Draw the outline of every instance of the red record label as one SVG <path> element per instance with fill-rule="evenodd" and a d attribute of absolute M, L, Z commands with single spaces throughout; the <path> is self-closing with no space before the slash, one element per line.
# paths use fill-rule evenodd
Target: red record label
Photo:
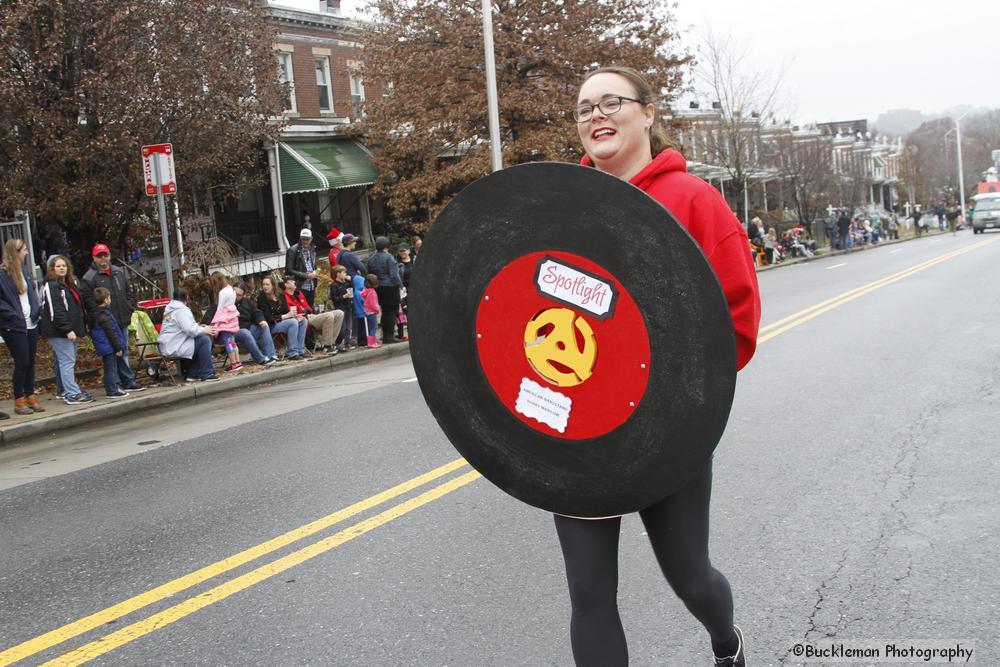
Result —
<path fill-rule="evenodd" d="M 480 299 L 476 319 L 476 335 L 480 363 L 489 384 L 501 402 L 522 422 L 541 433 L 568 440 L 582 440 L 602 436 L 624 423 L 638 407 L 646 391 L 649 374 L 650 350 L 646 322 L 626 288 L 604 268 L 585 258 L 568 252 L 552 251 L 527 254 L 509 263 L 491 280 Z"/>

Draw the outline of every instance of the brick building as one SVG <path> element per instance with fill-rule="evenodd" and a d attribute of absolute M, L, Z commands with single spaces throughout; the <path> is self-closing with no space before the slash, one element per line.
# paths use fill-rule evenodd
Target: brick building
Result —
<path fill-rule="evenodd" d="M 254 266 L 231 267 L 235 272 L 244 273 L 283 266 L 283 251 L 297 241 L 300 228 L 310 225 L 319 246 L 324 247 L 326 232 L 334 227 L 370 240 L 372 236 L 372 210 L 381 211 L 377 202 L 370 202 L 368 189 L 377 176 L 368 150 L 344 131 L 361 114 L 365 87 L 357 72 L 361 64 L 360 23 L 341 15 L 339 0 L 317 0 L 315 9 L 304 10 L 284 7 L 275 2 L 259 0 L 265 7 L 267 20 L 275 30 L 275 52 L 279 77 L 285 88 L 283 119 L 284 125 L 278 142 L 265 147 L 270 178 L 268 185 L 244 192 L 239 198 L 214 205 L 213 220 L 216 232 L 234 245 L 241 254 L 252 253 Z"/>

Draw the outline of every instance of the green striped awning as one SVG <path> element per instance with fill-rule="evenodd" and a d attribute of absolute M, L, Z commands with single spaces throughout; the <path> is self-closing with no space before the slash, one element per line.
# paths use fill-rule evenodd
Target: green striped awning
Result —
<path fill-rule="evenodd" d="M 335 189 L 373 184 L 378 176 L 369 154 L 359 145 L 351 139 L 326 139 L 310 141 L 291 141 L 279 143 L 280 176 L 283 195 Z"/>

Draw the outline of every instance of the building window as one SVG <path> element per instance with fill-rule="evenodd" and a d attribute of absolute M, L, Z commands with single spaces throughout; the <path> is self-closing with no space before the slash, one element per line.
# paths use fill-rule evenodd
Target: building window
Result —
<path fill-rule="evenodd" d="M 315 65 L 317 92 L 320 110 L 324 112 L 333 112 L 333 105 L 330 74 L 330 66 L 329 57 L 324 56 L 315 58 Z"/>
<path fill-rule="evenodd" d="M 277 53 L 278 69 L 278 77 L 282 92 L 283 107 L 286 112 L 296 112 L 296 102 L 294 84 L 294 75 L 292 65 L 292 53 L 286 52 Z"/>
<path fill-rule="evenodd" d="M 353 118 L 360 119 L 364 117 L 363 103 L 365 99 L 365 93 L 363 80 L 359 74 L 350 74 L 350 89 L 352 104 Z"/>

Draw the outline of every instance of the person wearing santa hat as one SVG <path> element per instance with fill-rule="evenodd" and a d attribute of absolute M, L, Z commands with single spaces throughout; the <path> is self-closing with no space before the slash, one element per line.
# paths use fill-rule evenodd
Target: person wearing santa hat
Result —
<path fill-rule="evenodd" d="M 332 275 L 332 270 L 338 263 L 338 257 L 343 248 L 342 240 L 345 234 L 337 228 L 333 228 L 327 235 L 327 239 L 331 246 L 328 257 Z"/>

